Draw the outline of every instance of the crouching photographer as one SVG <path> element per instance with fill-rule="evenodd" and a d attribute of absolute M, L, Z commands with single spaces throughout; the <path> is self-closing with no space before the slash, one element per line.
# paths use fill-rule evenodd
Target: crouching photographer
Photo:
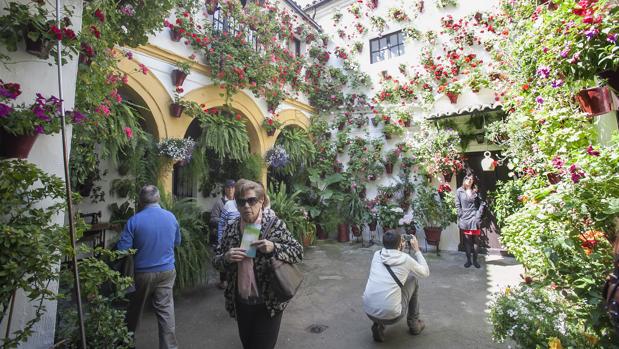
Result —
<path fill-rule="evenodd" d="M 403 235 L 397 232 L 390 231 L 383 234 L 383 242 L 384 248 L 375 252 L 371 265 L 370 273 L 363 297 L 364 310 L 373 323 L 371 328 L 374 340 L 383 343 L 385 326 L 395 324 L 402 318 L 406 317 L 410 335 L 417 335 L 424 329 L 425 325 L 423 321 L 419 319 L 418 294 L 418 278 L 424 278 L 429 276 L 429 268 L 419 248 L 418 242 L 415 236 L 407 234 Z M 402 251 L 407 245 L 414 253 L 414 257 Z"/>

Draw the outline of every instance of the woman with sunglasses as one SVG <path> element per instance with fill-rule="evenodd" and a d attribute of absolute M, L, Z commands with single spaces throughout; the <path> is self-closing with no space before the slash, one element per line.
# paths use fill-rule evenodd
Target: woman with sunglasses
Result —
<path fill-rule="evenodd" d="M 294 238 L 283 221 L 276 217 L 275 213 L 268 208 L 268 201 L 262 184 L 243 179 L 236 182 L 235 199 L 241 216 L 228 224 L 223 233 L 221 242 L 217 248 L 213 263 L 216 268 L 227 273 L 227 287 L 224 293 L 226 311 L 237 320 L 240 338 L 244 349 L 267 349 L 274 348 L 277 341 L 283 311 L 288 304 L 277 300 L 270 286 L 274 276 L 271 267 L 271 257 L 292 264 L 301 262 L 303 255 L 303 248 Z M 252 242 L 251 246 L 255 251 L 255 257 L 250 257 L 250 251 L 240 248 L 244 230 L 255 226 L 260 232 L 258 239 Z"/>

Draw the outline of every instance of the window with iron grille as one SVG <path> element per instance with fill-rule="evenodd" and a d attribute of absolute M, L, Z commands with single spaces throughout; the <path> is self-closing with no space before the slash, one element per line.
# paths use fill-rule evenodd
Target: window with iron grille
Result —
<path fill-rule="evenodd" d="M 231 17 L 226 17 L 222 16 L 221 11 L 217 10 L 214 14 L 210 16 L 212 27 L 214 33 L 227 33 L 231 36 L 236 36 L 240 32 L 244 33 L 247 43 L 250 44 L 253 49 L 259 52 L 260 50 L 259 43 L 257 35 L 254 31 L 248 29 L 238 24 L 237 20 Z"/>
<path fill-rule="evenodd" d="M 370 46 L 371 62 L 372 64 L 378 62 L 393 58 L 404 54 L 404 44 L 403 33 L 400 31 L 398 31 L 393 33 L 385 35 L 381 37 L 370 40 Z"/>
<path fill-rule="evenodd" d="M 194 188 L 194 178 L 188 168 L 180 166 L 175 166 L 173 173 L 173 195 L 178 198 L 186 198 L 195 197 Z"/>

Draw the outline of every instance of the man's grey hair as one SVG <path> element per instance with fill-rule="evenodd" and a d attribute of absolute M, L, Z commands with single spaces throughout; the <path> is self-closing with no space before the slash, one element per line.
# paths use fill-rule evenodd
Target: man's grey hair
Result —
<path fill-rule="evenodd" d="M 146 185 L 141 188 L 139 195 L 139 200 L 142 205 L 154 204 L 159 202 L 160 200 L 160 195 L 159 191 L 157 187 L 153 185 Z"/>

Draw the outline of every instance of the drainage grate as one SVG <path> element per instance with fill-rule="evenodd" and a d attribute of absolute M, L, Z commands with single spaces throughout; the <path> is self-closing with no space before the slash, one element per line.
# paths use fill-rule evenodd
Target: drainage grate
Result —
<path fill-rule="evenodd" d="M 314 324 L 310 326 L 306 329 L 309 333 L 319 334 L 325 331 L 328 327 L 329 326 L 317 324 Z"/>

